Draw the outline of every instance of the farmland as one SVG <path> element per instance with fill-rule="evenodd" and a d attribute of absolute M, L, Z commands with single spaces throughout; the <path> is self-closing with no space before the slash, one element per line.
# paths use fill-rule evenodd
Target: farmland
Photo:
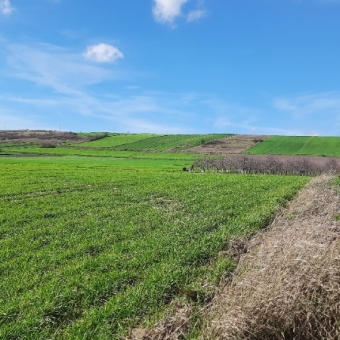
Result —
<path fill-rule="evenodd" d="M 171 151 L 178 150 L 184 150 L 189 149 L 209 141 L 226 137 L 231 136 L 230 134 L 218 134 L 196 135 L 179 134 L 177 135 L 166 135 L 144 134 L 115 134 L 95 141 L 85 142 L 77 145 L 78 147 L 105 148 L 109 148 L 114 150 L 127 151 L 158 151 L 171 150 Z"/>
<path fill-rule="evenodd" d="M 191 159 L 153 159 L 149 158 L 141 159 L 87 156 L 70 155 L 61 157 L 0 158 L 0 270 L 2 278 L 0 285 L 0 339 L 119 339 L 129 328 L 151 322 L 159 318 L 172 300 L 181 299 L 194 303 L 186 292 L 194 292 L 199 301 L 204 301 L 208 292 L 202 287 L 216 283 L 235 268 L 233 259 L 219 254 L 227 247 L 229 239 L 247 237 L 269 223 L 280 205 L 293 196 L 309 179 L 305 177 L 250 175 L 223 175 L 204 173 L 191 173 L 179 171 Z"/>
<path fill-rule="evenodd" d="M 132 143 L 146 139 L 156 136 L 155 134 L 114 134 L 98 140 L 87 142 L 82 143 L 78 146 L 85 147 L 96 147 L 113 148 L 118 146 Z"/>
<path fill-rule="evenodd" d="M 247 151 L 246 153 L 251 154 L 274 154 L 297 155 L 308 155 L 331 156 L 340 157 L 340 137 L 332 137 L 294 136 L 274 136 L 263 141 Z"/>
<path fill-rule="evenodd" d="M 56 131 L 34 131 L 30 132 L 25 130 L 21 133 L 13 131 L 6 133 L 0 131 L 0 155 L 27 155 L 92 156 L 125 158 L 194 159 L 196 154 L 212 154 L 221 155 L 240 154 L 263 155 L 295 155 L 340 157 L 340 137 L 286 136 L 246 135 L 220 134 L 184 134 L 166 135 L 146 133 L 137 134 L 121 133 L 64 133 Z"/>
<path fill-rule="evenodd" d="M 159 136 L 141 141 L 136 142 L 128 145 L 122 145 L 116 148 L 118 150 L 167 150 L 172 149 L 183 150 L 192 148 L 201 144 L 208 141 L 225 137 L 231 136 L 227 134 L 211 134 L 209 135 L 169 135 Z"/>
<path fill-rule="evenodd" d="M 188 320 L 186 339 L 197 339 L 204 306 L 211 298 L 219 282 L 228 278 L 235 269 L 237 262 L 233 248 L 234 242 L 243 242 L 270 223 L 279 209 L 310 181 L 310 177 L 295 174 L 339 173 L 339 137 L 235 136 L 231 134 L 183 135 L 87 133 L 83 134 L 31 131 L 22 135 L 13 131 L 0 141 L 0 284 L 0 339 L 124 339 L 131 328 L 151 328 L 176 306 L 189 306 L 193 314 Z M 192 164 L 196 165 L 195 172 L 181 171 Z M 311 157 L 311 155 L 334 156 L 330 157 Z M 307 169 L 308 163 L 313 171 Z"/>
<path fill-rule="evenodd" d="M 50 148 L 41 148 L 37 146 L 26 146 L 22 147 L 14 146 L 7 147 L 3 147 L 0 153 L 7 155 L 25 155 L 64 156 L 82 156 L 105 157 L 140 159 L 180 159 L 184 160 L 193 161 L 198 155 L 179 153 L 154 153 L 131 151 L 119 151 L 108 149 L 92 150 L 94 149 L 64 147 Z"/>

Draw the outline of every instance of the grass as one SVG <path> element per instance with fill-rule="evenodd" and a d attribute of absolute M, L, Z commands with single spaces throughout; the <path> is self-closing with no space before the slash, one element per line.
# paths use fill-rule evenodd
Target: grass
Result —
<path fill-rule="evenodd" d="M 179 161 L 171 160 L 168 169 L 166 160 L 146 159 L 140 160 L 66 156 L 41 158 L 0 158 L 0 263 L 0 339 L 120 339 L 130 326 L 135 326 L 162 312 L 173 298 L 188 290 L 199 280 L 217 280 L 221 273 L 233 269 L 232 261 L 221 261 L 218 256 L 230 238 L 248 236 L 268 223 L 277 209 L 309 180 L 304 177 L 218 175 L 173 171 Z"/>
<path fill-rule="evenodd" d="M 340 157 L 340 137 L 327 137 L 295 136 L 297 137 L 289 136 L 274 136 L 263 141 L 247 151 L 246 154 L 275 154 L 298 155 L 306 155 L 333 156 Z"/>
<path fill-rule="evenodd" d="M 205 135 L 190 135 L 189 137 L 182 139 L 178 141 L 175 141 L 164 144 L 162 144 L 153 148 L 155 150 L 165 150 L 174 149 L 178 151 L 183 150 L 187 150 L 191 148 L 195 147 L 210 141 L 213 140 L 219 139 L 231 136 L 231 134 L 209 134 Z"/>
<path fill-rule="evenodd" d="M 193 162 L 198 156 L 193 154 L 175 153 L 157 153 L 131 151 L 117 151 L 108 149 L 102 149 L 98 150 L 66 147 L 48 148 L 44 148 L 28 146 L 13 146 L 9 147 L 2 147 L 0 151 L 0 155 L 3 154 L 22 155 L 61 156 L 84 156 L 103 157 L 120 158 L 143 159 L 160 159 L 171 160 L 169 159 L 185 160 L 188 162 Z"/>
<path fill-rule="evenodd" d="M 183 167 L 187 167 L 191 160 L 183 159 L 146 158 L 131 158 L 88 156 L 70 156 L 62 156 L 58 157 L 54 156 L 32 157 L 27 156 L 23 157 L 0 157 L 0 165 L 5 164 L 9 165 L 11 164 L 17 166 L 23 164 L 31 164 L 53 166 L 57 167 L 62 166 L 75 166 L 78 168 L 87 168 L 108 167 L 113 171 L 120 171 L 131 170 L 141 172 L 139 171 L 166 172 L 181 172 Z"/>
<path fill-rule="evenodd" d="M 230 134 L 218 134 L 196 135 L 185 135 L 172 135 L 156 136 L 152 138 L 147 139 L 138 141 L 130 144 L 120 146 L 115 148 L 117 150 L 159 150 L 157 151 L 173 149 L 182 150 L 186 150 L 194 147 L 200 145 L 202 141 L 206 142 L 214 139 L 218 139 L 230 136 Z"/>
<path fill-rule="evenodd" d="M 120 145 L 133 143 L 137 141 L 148 139 L 153 137 L 157 135 L 154 134 L 116 134 L 101 139 L 89 142 L 85 142 L 80 144 L 77 144 L 78 147 L 97 147 L 112 148 L 116 147 Z"/>
<path fill-rule="evenodd" d="M 185 140 L 193 136 L 191 135 L 166 135 L 162 136 L 156 136 L 147 140 L 142 141 L 138 141 L 129 145 L 123 145 L 115 149 L 120 150 L 154 150 L 158 148 L 162 148 L 160 149 L 167 148 L 167 144 L 173 145 L 171 144 L 175 143 L 175 145 L 182 143 L 184 139 Z"/>

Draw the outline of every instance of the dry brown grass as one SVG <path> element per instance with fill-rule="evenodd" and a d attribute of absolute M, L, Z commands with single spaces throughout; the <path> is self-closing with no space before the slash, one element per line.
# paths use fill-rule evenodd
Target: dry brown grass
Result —
<path fill-rule="evenodd" d="M 167 314 L 163 319 L 158 322 L 156 326 L 151 329 L 146 329 L 136 328 L 131 330 L 129 335 L 128 340 L 177 340 L 186 338 L 186 334 L 188 330 L 190 318 L 192 313 L 192 308 L 188 305 L 183 305 L 179 304 L 175 306 L 172 312 Z"/>
<path fill-rule="evenodd" d="M 324 175 L 313 179 L 310 183 L 273 222 L 270 228 L 257 236 L 249 243 L 247 253 L 242 255 L 237 269 L 231 283 L 226 285 L 217 295 L 208 313 L 208 320 L 202 337 L 206 339 L 340 339 L 340 223 L 337 219 L 340 207 L 339 194 L 328 183 L 330 176 Z"/>
<path fill-rule="evenodd" d="M 205 154 L 209 155 L 214 154 L 222 154 L 226 155 L 235 154 L 240 154 L 250 148 L 254 146 L 260 141 L 270 137 L 269 135 L 237 135 L 233 136 L 215 140 L 210 141 L 199 146 L 188 150 L 188 152 L 192 153 Z"/>

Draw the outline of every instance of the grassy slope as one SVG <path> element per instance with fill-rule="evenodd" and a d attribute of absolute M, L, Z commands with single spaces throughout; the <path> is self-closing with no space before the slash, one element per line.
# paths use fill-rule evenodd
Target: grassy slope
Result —
<path fill-rule="evenodd" d="M 131 169 L 140 171 L 147 170 L 153 170 L 171 172 L 180 170 L 184 167 L 188 167 L 191 163 L 192 159 L 183 159 L 149 158 L 132 158 L 89 156 L 64 156 L 60 157 L 50 156 L 45 156 L 43 157 L 0 157 L 0 165 L 5 164 L 11 164 L 15 165 L 22 164 L 38 164 L 42 165 L 67 166 L 73 165 L 80 168 L 87 167 L 102 167 L 106 166 L 113 170 L 117 169 L 119 171 Z"/>
<path fill-rule="evenodd" d="M 153 150 L 165 150 L 173 148 L 175 148 L 179 150 L 187 150 L 194 147 L 201 145 L 203 141 L 204 143 L 212 140 L 224 138 L 232 135 L 230 134 L 208 134 L 206 135 L 189 135 L 189 137 L 182 140 L 157 146 L 154 147 Z"/>
<path fill-rule="evenodd" d="M 38 144 L 32 143 L 12 143 L 5 141 L 0 143 L 0 154 L 32 154 L 55 155 L 72 155 L 93 156 L 123 158 L 176 159 L 185 159 L 189 162 L 193 161 L 197 156 L 177 152 L 187 150 L 200 144 L 203 139 L 207 141 L 214 139 L 224 138 L 231 135 L 225 134 L 193 135 L 165 135 L 143 134 L 114 134 L 100 140 L 70 145 L 61 145 L 56 148 L 41 148 Z M 340 157 L 340 137 L 288 136 L 275 136 L 265 140 L 254 147 L 246 151 L 247 154 L 276 154 L 299 155 L 316 155 L 335 156 Z M 175 153 L 165 151 L 173 149 L 178 150 Z"/>
<path fill-rule="evenodd" d="M 211 174 L 195 174 L 165 171 L 167 161 L 153 160 L 123 160 L 89 157 L 60 157 L 54 158 L 2 158 L 0 170 L 0 271 L 4 279 L 0 281 L 0 338 L 50 339 L 107 339 L 118 338 L 128 325 L 139 323 L 147 315 L 153 315 L 184 287 L 190 286 L 201 277 L 216 277 L 218 270 L 230 270 L 231 262 L 216 256 L 231 235 L 243 235 L 253 232 L 268 222 L 279 204 L 295 193 L 308 179 L 304 178 L 265 176 L 223 176 Z M 169 170 L 175 169 L 171 160 Z"/>
<path fill-rule="evenodd" d="M 110 136 L 101 139 L 89 142 L 85 142 L 80 144 L 77 144 L 78 147 L 99 147 L 112 148 L 123 144 L 127 144 L 142 140 L 143 140 L 157 136 L 154 134 L 118 134 Z"/>
<path fill-rule="evenodd" d="M 265 140 L 254 147 L 250 149 L 245 153 L 250 154 L 276 154 L 299 155 L 316 155 L 335 156 L 340 157 L 340 137 L 318 137 L 304 136 L 300 137 L 284 136 L 274 136 Z"/>
<path fill-rule="evenodd" d="M 203 139 L 206 142 L 215 139 L 223 138 L 231 135 L 223 134 L 194 135 L 185 135 L 169 135 L 159 136 L 142 141 L 138 141 L 127 145 L 122 145 L 116 148 L 118 151 L 119 149 L 126 150 L 124 149 L 133 150 L 167 150 L 173 148 L 177 148 L 180 150 L 185 150 L 200 145 Z"/>
<path fill-rule="evenodd" d="M 10 147 L 3 147 L 0 153 L 5 154 L 22 155 L 28 154 L 43 155 L 47 156 L 51 155 L 62 156 L 88 156 L 101 157 L 141 159 L 173 159 L 182 160 L 190 162 L 194 161 L 198 156 L 193 154 L 169 153 L 153 153 L 132 151 L 128 151 L 102 150 L 91 150 L 75 148 L 63 147 L 53 148 L 27 147 L 23 147 L 14 146 Z"/>

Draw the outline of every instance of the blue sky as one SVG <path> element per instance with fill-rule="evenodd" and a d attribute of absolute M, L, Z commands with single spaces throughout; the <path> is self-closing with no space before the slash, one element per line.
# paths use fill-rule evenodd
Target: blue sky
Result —
<path fill-rule="evenodd" d="M 0 0 L 0 129 L 51 129 L 69 131 L 153 132 L 158 133 L 223 133 L 301 135 L 340 135 L 340 0 L 73 0 Z"/>

